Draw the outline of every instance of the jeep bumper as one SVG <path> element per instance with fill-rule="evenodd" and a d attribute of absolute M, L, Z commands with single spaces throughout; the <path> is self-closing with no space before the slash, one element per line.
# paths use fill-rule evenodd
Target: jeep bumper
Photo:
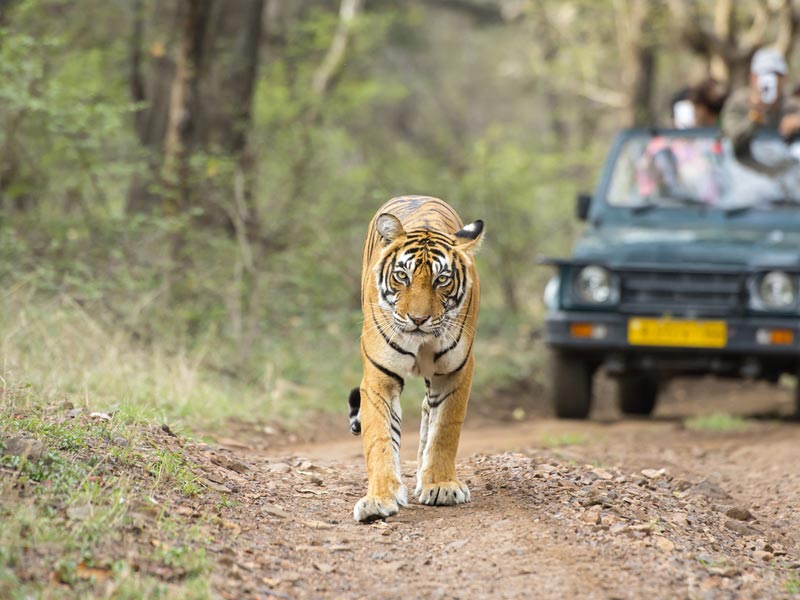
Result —
<path fill-rule="evenodd" d="M 722 347 L 694 347 L 633 344 L 629 343 L 628 322 L 639 315 L 582 311 L 551 311 L 546 318 L 545 341 L 552 349 L 585 355 L 591 361 L 603 366 L 613 375 L 628 371 L 653 371 L 674 374 L 711 374 L 775 380 L 783 373 L 797 373 L 800 362 L 800 325 L 796 319 L 784 318 L 738 317 L 713 318 L 726 323 L 727 339 Z M 642 314 L 641 318 L 654 318 Z"/>

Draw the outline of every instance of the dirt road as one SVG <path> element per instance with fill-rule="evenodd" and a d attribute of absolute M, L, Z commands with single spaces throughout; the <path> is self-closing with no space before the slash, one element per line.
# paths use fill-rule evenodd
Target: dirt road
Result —
<path fill-rule="evenodd" d="M 230 440 L 204 452 L 217 467 L 215 480 L 233 490 L 222 515 L 235 534 L 232 541 L 212 543 L 208 549 L 218 566 L 212 583 L 222 598 L 360 598 L 786 598 L 800 596 L 800 426 L 780 417 L 748 419 L 743 430 L 695 430 L 685 427 L 686 398 L 674 389 L 657 418 L 646 421 L 620 421 L 608 407 L 600 407 L 601 421 L 578 423 L 536 418 L 513 424 L 468 425 L 463 434 L 459 462 L 460 475 L 472 489 L 472 503 L 456 507 L 426 507 L 413 500 L 398 516 L 366 526 L 353 522 L 351 509 L 366 488 L 359 438 L 346 437 L 270 450 L 242 447 Z M 789 402 L 778 393 L 765 402 L 763 387 L 731 393 L 729 387 L 707 396 L 702 411 L 720 405 L 750 414 L 767 411 L 778 415 Z M 406 425 L 403 440 L 403 473 L 409 489 L 413 489 L 415 436 Z M 687 407 L 699 410 L 695 397 Z"/>

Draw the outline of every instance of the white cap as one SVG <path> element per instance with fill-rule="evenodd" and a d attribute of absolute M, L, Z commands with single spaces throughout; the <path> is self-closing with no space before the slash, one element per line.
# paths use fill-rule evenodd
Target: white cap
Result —
<path fill-rule="evenodd" d="M 781 75 L 786 75 L 788 71 L 786 62 L 782 54 L 777 49 L 770 47 L 764 47 L 755 52 L 751 61 L 750 70 L 753 74 L 760 75 L 770 73 L 775 73 Z"/>

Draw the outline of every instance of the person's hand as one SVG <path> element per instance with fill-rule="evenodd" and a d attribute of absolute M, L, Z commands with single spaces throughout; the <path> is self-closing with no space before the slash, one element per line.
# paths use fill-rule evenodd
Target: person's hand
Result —
<path fill-rule="evenodd" d="M 764 125 L 766 122 L 766 115 L 769 107 L 763 102 L 760 91 L 755 87 L 751 86 L 749 98 L 750 108 L 748 114 L 750 120 L 760 125 Z"/>
<path fill-rule="evenodd" d="M 800 111 L 786 114 L 781 118 L 779 125 L 779 131 L 782 137 L 786 140 L 790 140 L 800 135 Z"/>

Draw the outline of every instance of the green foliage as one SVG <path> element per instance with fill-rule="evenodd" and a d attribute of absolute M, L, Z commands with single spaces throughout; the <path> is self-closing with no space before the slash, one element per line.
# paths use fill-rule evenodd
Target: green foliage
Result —
<path fill-rule="evenodd" d="M 338 15 L 322 4 L 286 19 L 278 33 L 280 45 L 262 53 L 255 89 L 246 161 L 211 144 L 191 154 L 195 203 L 182 214 L 126 212 L 128 186 L 149 155 L 137 142 L 128 90 L 130 6 L 90 0 L 79 8 L 53 0 L 22 0 L 12 12 L 0 43 L 0 159 L 13 167 L 13 176 L 0 176 L 0 339 L 4 377 L 18 386 L 25 383 L 46 403 L 66 396 L 77 405 L 115 411 L 131 422 L 158 420 L 201 430 L 233 417 L 245 420 L 296 419 L 310 409 L 343 411 L 347 391 L 361 380 L 359 359 L 361 250 L 367 224 L 377 208 L 391 196 L 413 193 L 437 195 L 451 202 L 465 219 L 483 218 L 487 225 L 486 242 L 478 258 L 483 294 L 474 395 L 479 398 L 512 380 L 540 375 L 543 353 L 534 333 L 542 317 L 541 290 L 550 272 L 533 266 L 537 253 L 566 253 L 574 227 L 571 216 L 575 191 L 589 189 L 606 145 L 601 138 L 554 124 L 520 73 L 539 86 L 548 86 L 542 64 L 529 65 L 518 49 L 530 47 L 527 28 L 477 28 L 467 37 L 458 31 L 468 25 L 442 14 L 439 28 L 419 6 L 387 5 L 363 12 L 354 23 L 344 66 L 321 94 L 311 84 L 338 27 Z M 215 210 L 237 216 L 244 201 L 246 222 L 232 233 L 202 221 Z M 562 95 L 556 117 L 565 122 L 579 114 L 582 101 L 558 85 L 547 93 Z M 175 38 L 158 22 L 145 35 L 169 54 Z M 154 65 L 156 49 L 145 45 L 145 59 Z"/>
<path fill-rule="evenodd" d="M 120 40 L 86 48 L 75 48 L 77 32 L 43 28 L 41 18 L 47 12 L 56 10 L 57 3 L 50 0 L 24 0 L 13 13 L 14 28 L 0 29 L 0 158 L 5 170 L 0 207 L 12 203 L 29 208 L 69 210 L 79 206 L 86 210 L 97 208 L 120 211 L 123 178 L 131 173 L 129 144 L 132 139 L 131 133 L 121 136 L 131 118 L 132 104 L 127 100 L 124 81 L 107 76 L 124 57 L 125 47 Z"/>

